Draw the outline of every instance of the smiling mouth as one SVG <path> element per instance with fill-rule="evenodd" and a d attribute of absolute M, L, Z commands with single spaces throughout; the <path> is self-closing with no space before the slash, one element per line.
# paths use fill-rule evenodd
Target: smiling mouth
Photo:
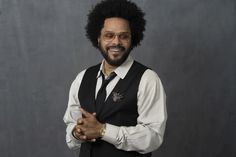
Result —
<path fill-rule="evenodd" d="M 119 46 L 112 46 L 108 47 L 108 51 L 116 52 L 120 52 L 125 50 L 125 48 L 121 46 L 117 45 Z"/>
<path fill-rule="evenodd" d="M 110 48 L 109 50 L 108 48 L 108 51 L 115 52 L 121 52 L 123 50 L 119 49 Z"/>
<path fill-rule="evenodd" d="M 114 56 L 112 57 L 117 57 L 121 55 L 122 53 L 122 51 L 120 50 L 109 49 L 108 51 L 110 55 Z"/>

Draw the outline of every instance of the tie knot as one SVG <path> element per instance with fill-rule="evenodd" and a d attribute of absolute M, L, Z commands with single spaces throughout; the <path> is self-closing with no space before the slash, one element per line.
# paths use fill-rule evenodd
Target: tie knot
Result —
<path fill-rule="evenodd" d="M 114 72 L 110 73 L 110 75 L 104 80 L 108 81 L 110 81 L 117 75 L 115 74 L 117 73 Z"/>
<path fill-rule="evenodd" d="M 104 75 L 102 72 L 103 81 L 101 89 L 105 88 L 111 80 L 115 78 L 116 77 L 116 73 L 114 72 L 113 72 L 105 79 L 104 80 Z"/>

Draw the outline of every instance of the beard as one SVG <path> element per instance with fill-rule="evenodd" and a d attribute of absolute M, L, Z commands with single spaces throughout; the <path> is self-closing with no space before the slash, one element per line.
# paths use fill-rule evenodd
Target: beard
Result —
<path fill-rule="evenodd" d="M 124 47 L 120 45 L 113 46 L 109 46 L 105 49 L 102 48 L 100 44 L 99 45 L 99 49 L 102 55 L 108 64 L 110 64 L 110 65 L 118 67 L 119 66 L 127 59 L 132 49 L 131 47 L 127 49 Z M 116 49 L 120 49 L 118 50 L 123 51 L 122 53 L 124 54 L 118 59 L 112 59 L 109 55 L 108 53 L 109 49 L 114 49 L 112 48 Z"/>

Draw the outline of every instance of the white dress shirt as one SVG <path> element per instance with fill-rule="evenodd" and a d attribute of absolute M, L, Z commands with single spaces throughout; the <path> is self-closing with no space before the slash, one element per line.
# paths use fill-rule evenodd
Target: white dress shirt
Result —
<path fill-rule="evenodd" d="M 140 82 L 138 89 L 137 95 L 138 101 L 137 100 L 138 112 L 137 125 L 128 127 L 126 126 L 117 126 L 110 124 L 106 123 L 106 130 L 102 140 L 106 141 L 114 145 L 117 149 L 121 149 L 127 151 L 136 151 L 143 154 L 151 152 L 158 148 L 162 144 L 165 128 L 167 118 L 166 103 L 166 98 L 164 90 L 161 82 L 158 76 L 153 70 L 147 69 L 142 76 Z M 79 110 L 80 104 L 78 97 L 78 93 L 82 79 L 84 75 L 86 70 L 84 70 L 78 74 L 76 78 L 73 82 L 70 89 L 69 96 L 68 106 L 64 116 L 64 121 L 67 125 L 66 134 L 66 141 L 69 148 L 74 149 L 78 149 L 83 141 L 75 139 L 73 135 L 72 136 L 72 131 L 76 124 L 78 118 L 82 117 Z M 124 78 L 128 72 L 134 61 L 130 55 L 125 62 L 113 71 L 118 75 L 106 86 L 107 98 L 119 80 Z M 96 95 L 101 86 L 102 82 L 102 78 L 100 72 L 102 69 L 104 61 L 103 61 L 97 76 Z"/>

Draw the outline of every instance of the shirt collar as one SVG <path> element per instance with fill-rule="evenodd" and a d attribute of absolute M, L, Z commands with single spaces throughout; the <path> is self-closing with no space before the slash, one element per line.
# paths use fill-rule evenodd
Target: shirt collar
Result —
<path fill-rule="evenodd" d="M 132 57 L 130 56 L 128 56 L 124 63 L 123 63 L 113 71 L 118 75 L 116 76 L 120 77 L 121 79 L 125 79 L 124 78 L 128 72 L 132 65 L 134 61 Z M 101 75 L 101 74 L 103 71 L 104 60 L 103 60 L 101 65 L 100 66 L 100 70 L 98 72 L 97 77 L 98 79 Z"/>

